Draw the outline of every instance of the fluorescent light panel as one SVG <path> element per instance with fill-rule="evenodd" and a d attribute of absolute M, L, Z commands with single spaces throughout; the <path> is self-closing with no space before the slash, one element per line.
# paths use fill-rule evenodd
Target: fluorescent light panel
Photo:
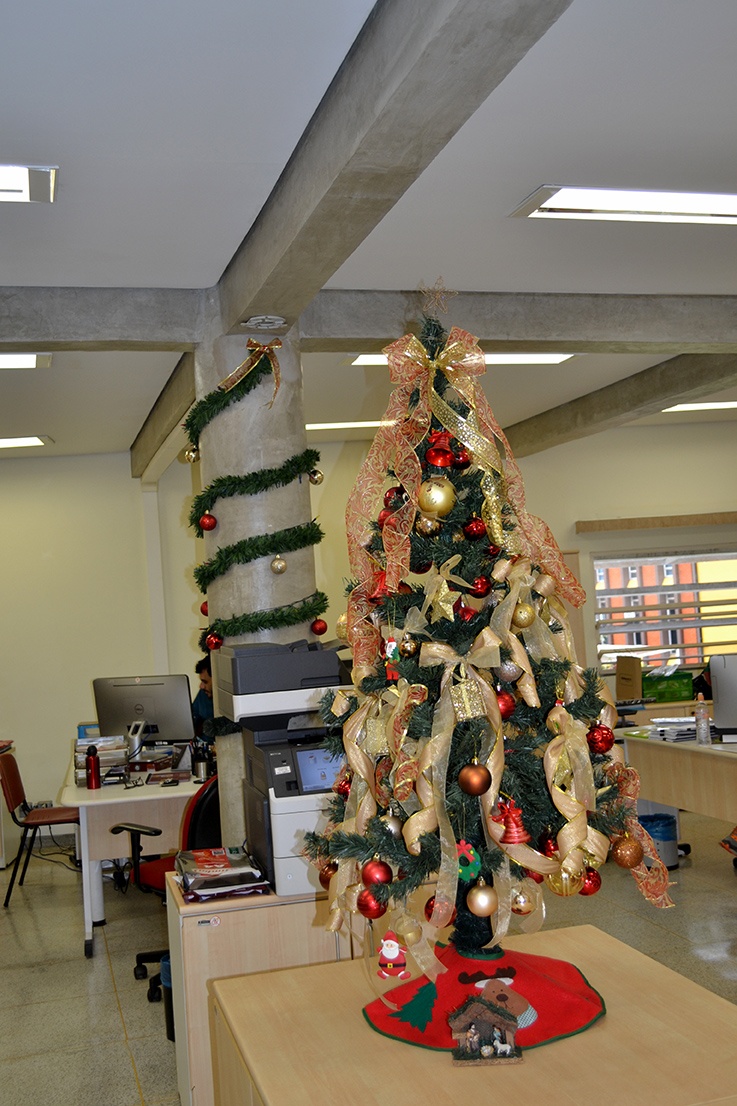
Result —
<path fill-rule="evenodd" d="M 737 401 L 724 401 L 722 402 L 715 402 L 689 403 L 680 404 L 664 409 L 662 413 L 692 412 L 710 410 L 730 410 L 737 409 Z"/>
<path fill-rule="evenodd" d="M 55 194 L 57 166 L 46 166 L 0 165 L 0 202 L 53 202 Z"/>
<path fill-rule="evenodd" d="M 0 438 L 0 449 L 11 449 L 25 447 L 36 447 L 45 445 L 50 439 L 43 439 L 37 436 L 25 436 L 27 437 L 4 438 Z"/>
<path fill-rule="evenodd" d="M 23 353 L 4 353 L 0 355 L 0 369 L 17 369 L 40 368 L 48 368 L 51 363 L 51 354 Z"/>
<path fill-rule="evenodd" d="M 611 189 L 545 185 L 538 189 L 511 214 L 515 216 L 541 218 L 711 224 L 716 225 L 737 225 L 737 195 L 733 194 Z"/>
<path fill-rule="evenodd" d="M 483 355 L 486 365 L 552 365 L 559 364 L 571 358 L 574 354 L 564 353 L 496 353 Z M 363 354 L 350 363 L 357 366 L 378 366 L 387 364 L 387 356 L 380 354 Z"/>

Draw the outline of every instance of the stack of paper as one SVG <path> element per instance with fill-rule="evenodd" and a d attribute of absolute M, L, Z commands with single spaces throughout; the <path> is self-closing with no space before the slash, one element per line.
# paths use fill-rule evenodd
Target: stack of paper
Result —
<path fill-rule="evenodd" d="M 269 892 L 270 888 L 260 869 L 243 848 L 203 849 L 178 853 L 174 868 L 180 877 L 184 898 L 201 900 L 213 897 Z"/>

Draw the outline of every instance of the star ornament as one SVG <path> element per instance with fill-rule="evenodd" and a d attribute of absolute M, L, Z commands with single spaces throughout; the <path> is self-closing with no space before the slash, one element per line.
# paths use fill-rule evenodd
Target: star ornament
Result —
<path fill-rule="evenodd" d="M 417 289 L 423 298 L 423 310 L 425 314 L 431 316 L 440 312 L 447 313 L 448 309 L 448 301 L 457 295 L 457 292 L 447 289 L 444 284 L 442 277 L 438 277 L 435 283 L 432 287 L 428 287 L 422 282 Z"/>

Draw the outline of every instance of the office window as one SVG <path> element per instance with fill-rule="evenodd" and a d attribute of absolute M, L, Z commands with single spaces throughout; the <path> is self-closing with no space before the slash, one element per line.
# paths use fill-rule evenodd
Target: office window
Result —
<path fill-rule="evenodd" d="M 737 652 L 737 552 L 720 553 L 665 554 L 639 558 L 595 558 L 594 569 L 597 582 L 595 615 L 599 665 L 602 672 L 613 671 L 618 653 L 633 653 L 641 657 L 646 668 L 675 664 L 701 671 L 712 654 Z"/>

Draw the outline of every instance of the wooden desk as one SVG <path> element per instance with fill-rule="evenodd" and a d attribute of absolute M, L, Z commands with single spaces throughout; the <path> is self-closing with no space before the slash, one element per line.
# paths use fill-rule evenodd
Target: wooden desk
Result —
<path fill-rule="evenodd" d="M 207 982 L 212 978 L 351 958 L 350 934 L 345 926 L 338 935 L 326 931 L 328 913 L 326 896 L 279 897 L 275 895 L 235 898 L 217 903 L 186 903 L 172 872 L 167 877 L 167 914 L 172 975 L 178 1085 L 182 1106 L 212 1106 L 214 1098 L 207 1002 Z"/>
<path fill-rule="evenodd" d="M 128 844 L 127 837 L 110 835 L 110 827 L 120 822 L 131 821 L 162 828 L 161 837 L 143 839 L 143 855 L 155 855 L 179 848 L 181 818 L 188 800 L 202 784 L 184 781 L 175 787 L 164 788 L 146 784 L 126 790 L 122 785 L 111 785 L 92 791 L 74 784 L 74 764 L 60 798 L 61 805 L 78 807 L 80 816 L 79 836 L 81 857 L 85 938 L 84 955 L 91 958 L 94 950 L 94 927 L 105 924 L 102 881 L 102 861 L 126 855 Z"/>
<path fill-rule="evenodd" d="M 507 947 L 567 960 L 577 965 L 606 1001 L 608 1015 L 583 1033 L 526 1052 L 522 1065 L 454 1068 L 449 1053 L 424 1050 L 385 1038 L 370 1028 L 360 1010 L 373 996 L 362 962 L 356 961 L 220 980 L 210 984 L 216 1106 L 339 1106 L 393 1102 L 407 1106 L 474 1106 L 486 1102 L 544 1103 L 548 1106 L 594 1103 L 599 1106 L 707 1106 L 737 1106 L 737 1007 L 589 925 L 506 939 Z"/>
<path fill-rule="evenodd" d="M 641 798 L 732 822 L 737 822 L 737 746 L 725 745 L 700 746 L 693 742 L 668 742 L 663 740 L 630 738 L 625 740 L 625 758 L 641 777 Z"/>

